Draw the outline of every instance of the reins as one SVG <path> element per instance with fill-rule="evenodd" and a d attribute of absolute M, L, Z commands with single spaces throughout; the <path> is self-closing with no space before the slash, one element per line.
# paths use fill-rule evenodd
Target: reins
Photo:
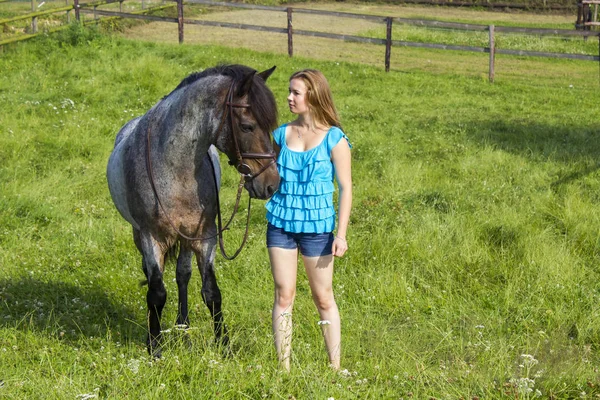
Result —
<path fill-rule="evenodd" d="M 275 163 L 275 153 L 241 153 L 236 133 L 233 116 L 233 108 L 250 108 L 250 104 L 239 104 L 233 103 L 233 93 L 236 82 L 232 81 L 227 94 L 224 106 L 223 116 L 217 131 L 217 137 L 222 130 L 226 118 L 226 114 L 229 114 L 229 122 L 236 155 L 236 169 L 240 175 L 240 180 L 237 191 L 236 200 L 232 214 L 225 226 L 222 226 L 222 217 L 220 204 L 219 191 L 215 167 L 211 159 L 210 161 L 215 189 L 217 209 L 217 234 L 204 237 L 191 237 L 184 234 L 176 227 L 163 205 L 158 194 L 155 184 L 150 154 L 151 144 L 151 125 L 152 115 L 150 115 L 147 132 L 146 166 L 152 190 L 155 197 L 161 209 L 170 225 L 179 236 L 189 241 L 203 241 L 212 239 L 218 236 L 221 253 L 226 260 L 233 260 L 240 253 L 246 243 L 249 231 L 249 226 L 251 206 L 251 199 L 249 196 L 245 231 L 242 242 L 239 248 L 230 256 L 226 253 L 224 245 L 223 232 L 229 229 L 230 225 L 238 211 L 244 183 L 252 180 L 264 172 L 270 166 Z M 262 167 L 257 173 L 253 174 L 249 165 L 243 162 L 244 159 L 271 159 L 271 161 Z"/>

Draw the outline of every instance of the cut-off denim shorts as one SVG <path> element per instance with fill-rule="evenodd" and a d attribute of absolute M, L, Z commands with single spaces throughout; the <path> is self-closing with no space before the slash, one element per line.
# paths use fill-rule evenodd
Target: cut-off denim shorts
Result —
<path fill-rule="evenodd" d="M 274 247 L 288 249 L 299 249 L 302 255 L 309 257 L 327 256 L 332 254 L 332 247 L 334 236 L 332 232 L 324 233 L 290 233 L 269 223 L 267 229 L 266 239 L 267 243 L 267 248 Z"/>

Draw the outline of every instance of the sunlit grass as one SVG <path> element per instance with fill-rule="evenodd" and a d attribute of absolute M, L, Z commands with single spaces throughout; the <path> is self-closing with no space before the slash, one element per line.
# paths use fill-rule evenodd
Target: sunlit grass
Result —
<path fill-rule="evenodd" d="M 18 45 L 0 55 L 0 376 L 0 397 L 11 398 L 336 398 L 545 398 L 568 399 L 598 395 L 599 281 L 597 263 L 599 251 L 598 94 L 596 85 L 577 84 L 569 88 L 567 78 L 541 79 L 530 76 L 531 64 L 551 75 L 556 70 L 586 76 L 588 63 L 520 60 L 493 85 L 478 76 L 466 76 L 455 70 L 383 72 L 382 67 L 311 59 L 223 47 L 133 42 L 74 27 L 69 33 Z M 315 310 L 304 274 L 300 274 L 295 312 L 294 356 L 290 375 L 277 372 L 271 334 L 272 281 L 264 242 L 265 224 L 262 202 L 254 201 L 249 243 L 238 259 L 228 263 L 217 257 L 217 274 L 223 293 L 225 318 L 232 334 L 232 357 L 224 359 L 214 342 L 208 312 L 200 299 L 200 277 L 194 272 L 190 288 L 191 328 L 187 334 L 172 329 L 167 335 L 163 360 L 154 363 L 145 352 L 145 287 L 140 287 L 141 263 L 128 226 L 112 206 L 103 174 L 116 132 L 128 119 L 145 112 L 190 73 L 220 62 L 241 62 L 260 70 L 279 66 L 268 82 L 278 99 L 281 122 L 291 118 L 284 105 L 289 75 L 298 68 L 317 67 L 329 78 L 345 129 L 353 142 L 354 207 L 349 234 L 350 252 L 336 263 L 335 291 L 343 322 L 343 373 L 329 371 Z M 174 265 L 164 271 L 169 297 L 163 318 L 165 329 L 172 328 L 177 315 Z M 223 208 L 231 209 L 237 176 L 224 162 Z M 226 237 L 228 249 L 242 236 L 242 218 Z M 431 60 L 445 66 L 455 53 L 439 53 Z M 412 52 L 415 61 L 435 54 Z"/>

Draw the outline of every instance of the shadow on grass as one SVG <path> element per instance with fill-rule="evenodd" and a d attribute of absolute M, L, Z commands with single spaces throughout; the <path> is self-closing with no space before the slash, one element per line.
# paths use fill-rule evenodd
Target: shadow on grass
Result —
<path fill-rule="evenodd" d="M 569 171 L 565 171 L 551 185 L 555 187 L 579 179 L 600 169 L 600 165 L 596 160 L 600 150 L 600 124 L 575 125 L 575 124 L 560 126 L 548 124 L 533 123 L 526 121 L 516 121 L 494 120 L 496 121 L 474 122 L 468 123 L 467 137 L 479 143 L 490 145 L 494 147 L 533 160 L 542 161 L 552 161 L 573 164 Z"/>
<path fill-rule="evenodd" d="M 145 334 L 145 328 L 139 325 L 139 315 L 136 316 L 132 309 L 119 304 L 111 299 L 106 291 L 96 286 L 82 287 L 60 282 L 44 282 L 31 277 L 17 280 L 0 279 L 0 327 L 15 328 L 22 331 L 42 332 L 61 339 L 76 341 L 83 337 L 105 337 L 116 342 L 130 340 L 141 341 Z"/>

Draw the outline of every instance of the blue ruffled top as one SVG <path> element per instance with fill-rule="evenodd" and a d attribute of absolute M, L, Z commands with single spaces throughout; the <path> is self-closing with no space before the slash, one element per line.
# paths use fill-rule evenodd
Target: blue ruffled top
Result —
<path fill-rule="evenodd" d="M 335 172 L 331 157 L 331 152 L 341 139 L 345 138 L 351 148 L 348 137 L 337 127 L 331 127 L 322 142 L 317 146 L 307 151 L 301 152 L 290 150 L 286 143 L 286 123 L 273 132 L 274 139 L 280 148 L 277 164 L 278 170 L 281 178 L 279 188 L 266 204 L 268 222 L 284 231 L 294 233 L 325 233 L 334 231 L 336 213 L 333 205 L 334 179 Z"/>

